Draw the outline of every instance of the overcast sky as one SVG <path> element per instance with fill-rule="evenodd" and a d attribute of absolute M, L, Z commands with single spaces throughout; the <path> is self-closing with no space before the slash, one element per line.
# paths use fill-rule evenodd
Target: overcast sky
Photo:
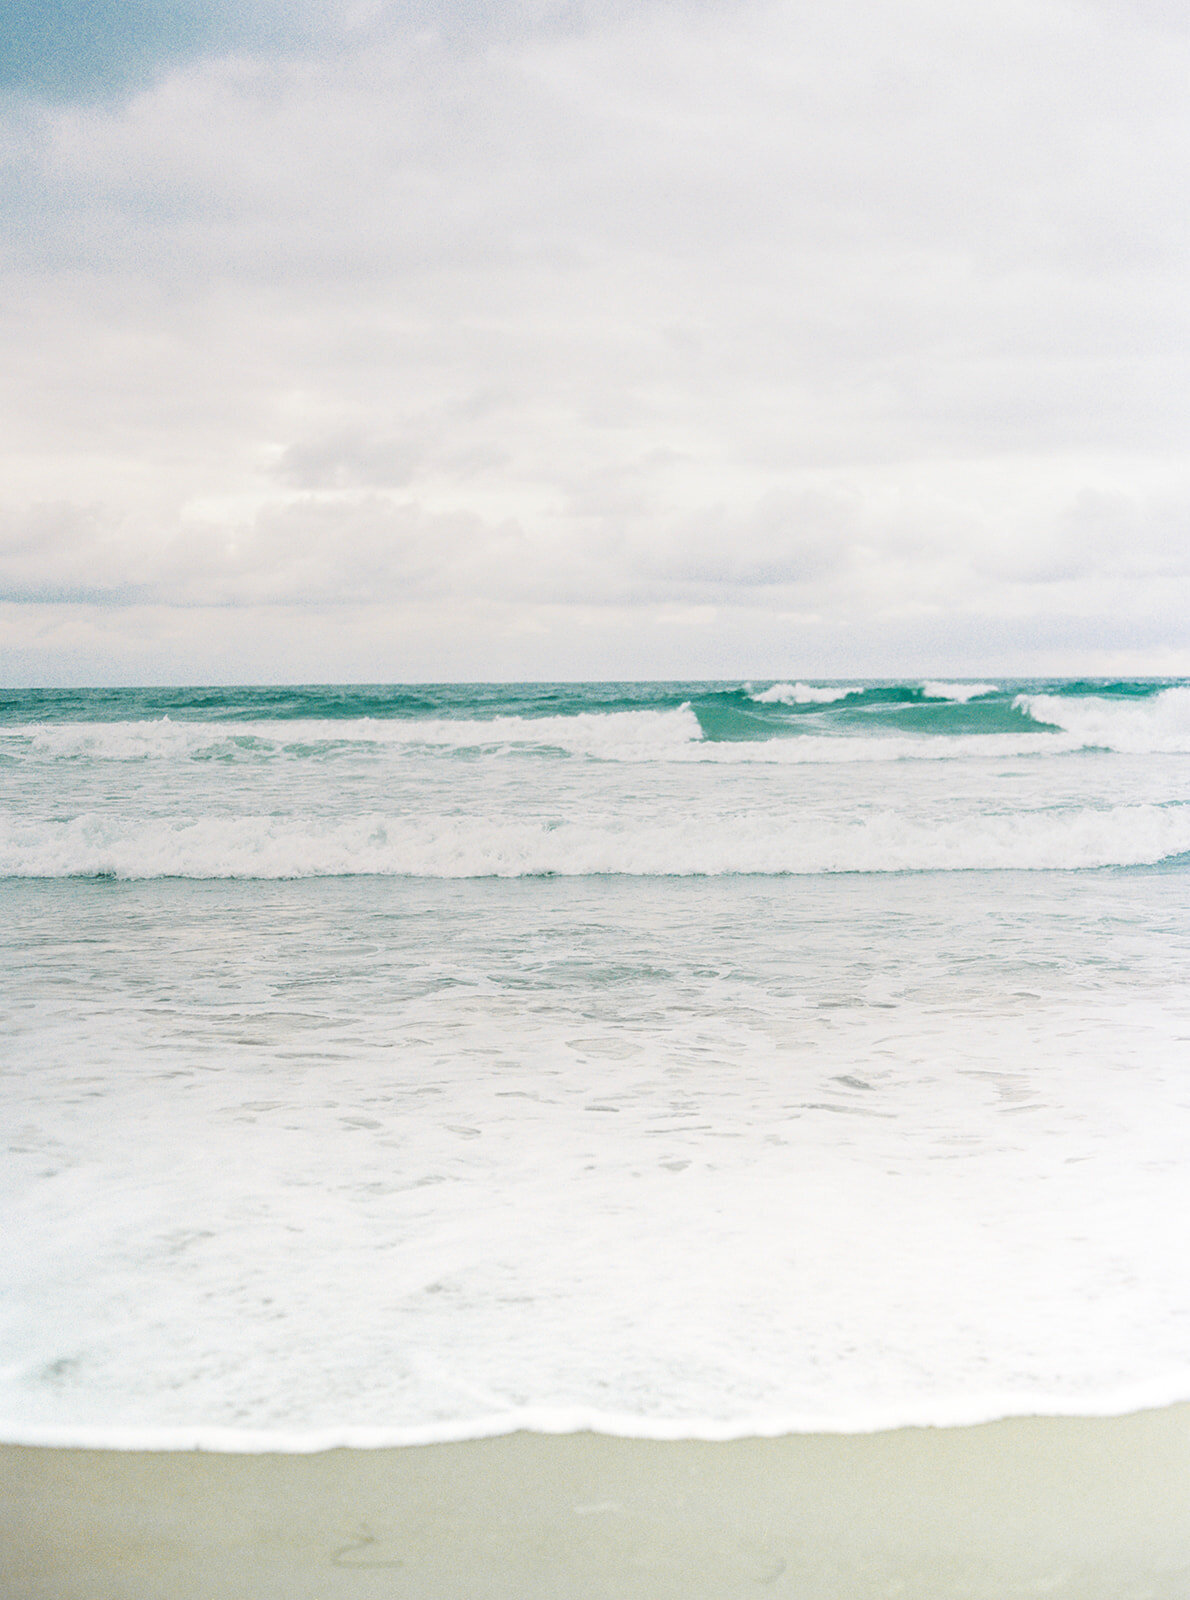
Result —
<path fill-rule="evenodd" d="M 0 679 L 9 683 L 379 680 L 457 678 L 1190 672 L 1190 469 L 1187 464 L 1190 9 L 1180 0 L 582 0 L 15 0 L 0 23 Z"/>

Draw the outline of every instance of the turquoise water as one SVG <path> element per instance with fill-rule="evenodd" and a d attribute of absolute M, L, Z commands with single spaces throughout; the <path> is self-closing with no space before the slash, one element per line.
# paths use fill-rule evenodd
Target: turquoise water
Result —
<path fill-rule="evenodd" d="M 7 1138 L 0 1433 L 9 1438 L 273 1441 L 456 1436 L 524 1422 L 708 1435 L 1116 1409 L 1186 1396 L 1190 974 L 1190 687 L 1181 682 L 807 683 L 8 691 L 0 701 L 0 1079 Z"/>

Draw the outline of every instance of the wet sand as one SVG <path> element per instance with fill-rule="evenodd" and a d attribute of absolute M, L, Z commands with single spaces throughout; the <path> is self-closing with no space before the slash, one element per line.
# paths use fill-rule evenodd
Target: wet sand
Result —
<path fill-rule="evenodd" d="M 310 1454 L 108 1451 L 12 1446 L 0 1447 L 0 1592 L 14 1600 L 548 1600 L 720 1600 L 768 1594 L 807 1600 L 1005 1600 L 1022 1595 L 1061 1600 L 1185 1600 L 1190 1594 L 1190 1405 L 1106 1419 L 1023 1418 L 955 1429 L 905 1429 L 868 1435 L 800 1435 L 713 1443 L 525 1433 L 457 1443 Z"/>

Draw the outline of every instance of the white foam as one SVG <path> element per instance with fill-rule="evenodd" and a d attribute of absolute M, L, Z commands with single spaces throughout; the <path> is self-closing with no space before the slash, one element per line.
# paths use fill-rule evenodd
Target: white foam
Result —
<path fill-rule="evenodd" d="M 921 684 L 923 695 L 928 699 L 934 699 L 965 703 L 973 699 L 999 693 L 999 686 L 986 683 L 959 683 L 926 681 Z"/>
<path fill-rule="evenodd" d="M 289 759 L 343 753 L 397 760 L 420 751 L 483 752 L 492 755 L 559 751 L 572 756 L 629 764 L 804 765 L 906 761 L 961 761 L 1063 755 L 1094 747 L 1139 754 L 1190 751 L 1190 689 L 1173 689 L 1148 701 L 1118 702 L 1039 695 L 1020 695 L 1013 704 L 1041 725 L 1036 732 L 949 735 L 852 732 L 724 741 L 705 739 L 693 708 L 475 720 L 333 719 L 223 723 L 159 720 L 119 723 L 34 724 L 0 728 L 0 749 L 15 760 L 84 763 L 145 762 L 157 765 L 215 759 L 250 761 Z M 838 699 L 849 691 L 830 691 Z"/>
<path fill-rule="evenodd" d="M 0 1440 L 6 1444 L 66 1449 L 168 1452 L 202 1450 L 234 1454 L 313 1454 L 336 1449 L 387 1449 L 496 1438 L 523 1431 L 552 1436 L 585 1433 L 640 1440 L 724 1442 L 812 1434 L 864 1435 L 900 1429 L 969 1427 L 1013 1417 L 1115 1418 L 1190 1401 L 1190 1374 L 1180 1372 L 1079 1397 L 1059 1392 L 1049 1396 L 1029 1389 L 987 1391 L 941 1401 L 926 1395 L 911 1402 L 823 1412 L 762 1412 L 730 1418 L 693 1415 L 673 1418 L 576 1406 L 528 1406 L 462 1418 L 399 1426 L 342 1425 L 329 1427 L 256 1428 L 206 1424 L 159 1426 L 150 1425 L 39 1423 L 0 1417 Z"/>
<path fill-rule="evenodd" d="M 795 683 L 780 682 L 761 692 L 750 694 L 752 701 L 758 704 L 777 704 L 794 705 L 835 703 L 858 691 L 855 687 L 833 687 L 809 685 L 801 682 Z"/>
<path fill-rule="evenodd" d="M 862 764 L 886 762 L 945 762 L 1064 755 L 1082 748 L 1077 738 L 1040 732 L 1019 734 L 922 735 L 878 734 L 855 734 L 801 735 L 757 741 L 709 741 L 656 753 L 653 758 L 670 762 L 728 765 L 776 765 L 781 766 Z"/>
<path fill-rule="evenodd" d="M 996 870 L 1064 870 L 1152 864 L 1190 852 L 1190 804 L 1074 808 L 934 819 L 889 811 L 861 820 L 838 821 L 806 815 L 784 825 L 768 814 L 556 823 L 450 815 L 418 819 L 374 813 L 338 821 L 267 816 L 137 820 L 103 814 L 32 824 L 0 818 L 0 877 L 52 878 L 84 876 L 272 879 L 368 875 L 443 878 L 621 875 L 642 876 L 759 875 Z"/>
<path fill-rule="evenodd" d="M 1046 694 L 1023 694 L 1013 703 L 1035 721 L 1060 729 L 1083 749 L 1100 749 L 1133 754 L 1190 753 L 1190 687 L 1170 687 L 1150 697 L 1121 699 L 1096 696 L 1061 696 Z"/>
<path fill-rule="evenodd" d="M 1019 1412 L 1102 1415 L 1187 1395 L 1184 1038 L 1190 995 L 1152 973 L 1162 1006 L 1098 991 L 1074 963 L 1042 1002 L 985 990 L 963 1003 L 935 979 L 919 1005 L 915 960 L 890 977 L 900 1001 L 811 1009 L 758 976 L 655 994 L 644 1017 L 639 987 L 598 992 L 542 986 L 505 995 L 465 960 L 444 987 L 445 929 L 413 992 L 391 993 L 415 947 L 395 951 L 381 983 L 371 966 L 320 981 L 331 1007 L 308 990 L 349 901 L 330 903 L 302 961 L 285 938 L 248 1014 L 244 989 L 205 995 L 209 1026 L 176 1030 L 177 996 L 159 986 L 177 962 L 159 927 L 122 953 L 136 979 L 124 1000 L 110 984 L 102 1027 L 28 1030 L 10 1040 L 2 1109 L 23 1150 L 9 1158 L 3 1293 L 9 1316 L 0 1410 L 8 1437 L 59 1442 L 277 1447 L 407 1443 L 528 1427 L 703 1438 L 972 1422 Z M 542 903 L 513 897 L 523 982 L 580 908 L 538 931 Z M 187 925 L 187 938 L 227 939 L 219 905 Z M 284 1009 L 281 979 L 316 1013 L 312 1032 Z M 624 929 L 609 927 L 594 966 L 623 945 Z M 931 971 L 945 938 L 916 954 Z"/>
<path fill-rule="evenodd" d="M 703 737 L 696 717 L 688 705 L 668 710 L 646 710 L 539 717 L 499 716 L 488 719 L 308 719 L 231 722 L 174 721 L 167 717 L 133 722 L 87 722 L 32 724 L 0 727 L 0 747 L 54 760 L 166 761 L 216 755 L 304 753 L 313 748 L 352 745 L 388 750 L 407 748 L 563 750 L 573 754 L 630 760 L 650 758 Z"/>
<path fill-rule="evenodd" d="M 252 760 L 299 759 L 342 752 L 394 759 L 424 751 L 476 751 L 494 755 L 555 750 L 574 756 L 628 764 L 803 765 L 905 761 L 946 761 L 1062 754 L 1082 748 L 1078 737 L 1051 733 L 939 735 L 860 734 L 812 735 L 718 742 L 705 738 L 692 708 L 686 706 L 668 711 L 588 713 L 562 717 L 408 721 L 369 719 L 235 723 L 170 722 L 45 724 L 0 729 L 0 748 L 11 757 L 54 762 L 146 762 L 158 765 L 212 759 Z"/>

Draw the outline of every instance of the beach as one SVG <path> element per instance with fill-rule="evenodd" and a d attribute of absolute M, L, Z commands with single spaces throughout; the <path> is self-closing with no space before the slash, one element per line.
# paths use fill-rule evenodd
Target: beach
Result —
<path fill-rule="evenodd" d="M 0 32 L 0 348 L 0 1600 L 1190 1600 L 1190 495 L 1184 432 L 1189 9 L 1161 0 L 956 6 L 784 0 L 167 0 L 10 0 Z"/>
<path fill-rule="evenodd" d="M 30 1600 L 338 1600 L 721 1600 L 768 1593 L 806 1600 L 990 1600 L 1043 1595 L 1056 1600 L 1184 1600 L 1190 1584 L 1190 1406 L 1112 1418 L 1019 1418 L 972 1427 L 708 1442 L 526 1433 L 418 1447 L 297 1453 L 152 1452 L 4 1447 L 0 1570 L 7 1593 Z"/>

